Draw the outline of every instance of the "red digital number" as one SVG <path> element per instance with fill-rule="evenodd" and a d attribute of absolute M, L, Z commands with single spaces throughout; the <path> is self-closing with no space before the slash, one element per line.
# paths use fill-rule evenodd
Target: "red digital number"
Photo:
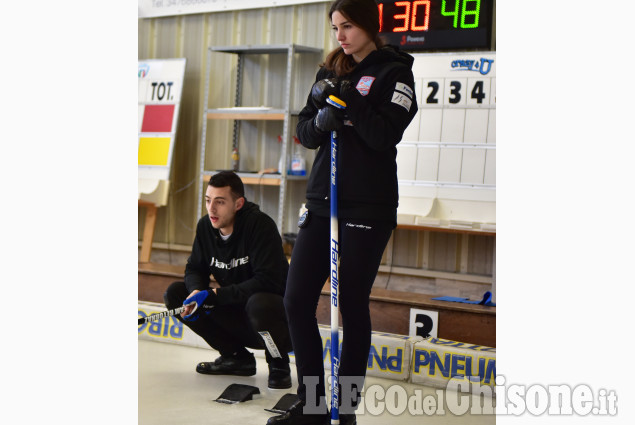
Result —
<path fill-rule="evenodd" d="M 403 25 L 399 26 L 395 26 L 390 30 L 394 32 L 421 31 L 427 31 L 429 26 L 430 6 L 430 0 L 419 0 L 415 1 L 398 1 L 393 3 L 394 6 L 404 8 L 404 13 L 392 15 L 394 20 L 403 20 Z M 379 14 L 379 32 L 382 32 L 383 28 L 383 19 L 384 3 L 378 4 Z M 421 6 L 424 8 L 423 17 L 418 13 Z M 422 22 L 421 26 L 416 24 L 417 21 Z"/>
<path fill-rule="evenodd" d="M 396 6 L 401 7 L 405 7 L 405 13 L 397 15 L 397 14 L 393 16 L 395 20 L 403 19 L 404 23 L 402 27 L 394 27 L 392 31 L 395 32 L 404 32 L 408 31 L 409 26 L 410 12 L 410 7 L 411 3 L 408 1 L 401 1 L 393 3 Z"/>
<path fill-rule="evenodd" d="M 429 26 L 430 6 L 430 0 L 420 0 L 413 3 L 412 17 L 412 21 L 411 30 L 414 31 L 427 31 Z M 424 14 L 423 25 L 417 26 L 415 25 L 417 18 L 418 7 L 422 4 L 425 8 Z"/>
<path fill-rule="evenodd" d="M 379 32 L 382 32 L 383 24 L 383 3 L 379 3 L 381 4 L 378 4 L 379 16 Z"/>

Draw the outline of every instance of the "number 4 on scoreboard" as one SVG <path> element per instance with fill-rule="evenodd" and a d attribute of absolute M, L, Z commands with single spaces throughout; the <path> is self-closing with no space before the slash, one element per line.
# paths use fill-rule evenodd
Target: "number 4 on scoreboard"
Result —
<path fill-rule="evenodd" d="M 490 79 L 468 79 L 468 85 L 467 89 L 469 93 L 467 104 L 472 105 L 488 105 L 490 102 Z"/>

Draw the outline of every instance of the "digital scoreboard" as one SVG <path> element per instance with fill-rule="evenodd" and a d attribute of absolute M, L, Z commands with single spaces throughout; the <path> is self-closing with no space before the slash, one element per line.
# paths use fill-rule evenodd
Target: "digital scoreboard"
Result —
<path fill-rule="evenodd" d="M 477 48 L 490 49 L 493 15 L 493 0 L 428 0 L 394 1 L 377 0 L 380 20 L 380 35 L 389 44 L 399 46 L 402 50 L 417 51 L 423 51 L 433 49 L 456 49 Z"/>

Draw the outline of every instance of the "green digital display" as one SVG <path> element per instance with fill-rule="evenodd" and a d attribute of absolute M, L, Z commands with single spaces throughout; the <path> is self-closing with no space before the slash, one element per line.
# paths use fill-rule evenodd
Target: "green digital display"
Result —
<path fill-rule="evenodd" d="M 441 49 L 490 48 L 492 22 L 493 0 L 435 0 L 391 1 L 377 0 L 380 19 L 380 34 L 387 43 L 399 46 L 402 50 L 421 51 L 433 49 Z"/>

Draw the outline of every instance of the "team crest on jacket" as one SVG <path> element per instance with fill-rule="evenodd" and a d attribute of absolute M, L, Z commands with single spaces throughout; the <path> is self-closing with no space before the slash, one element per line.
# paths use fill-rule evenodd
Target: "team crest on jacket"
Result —
<path fill-rule="evenodd" d="M 369 93 L 371 86 L 375 79 L 375 77 L 369 76 L 364 76 L 362 77 L 361 77 L 357 84 L 356 88 L 362 96 L 365 96 Z"/>

